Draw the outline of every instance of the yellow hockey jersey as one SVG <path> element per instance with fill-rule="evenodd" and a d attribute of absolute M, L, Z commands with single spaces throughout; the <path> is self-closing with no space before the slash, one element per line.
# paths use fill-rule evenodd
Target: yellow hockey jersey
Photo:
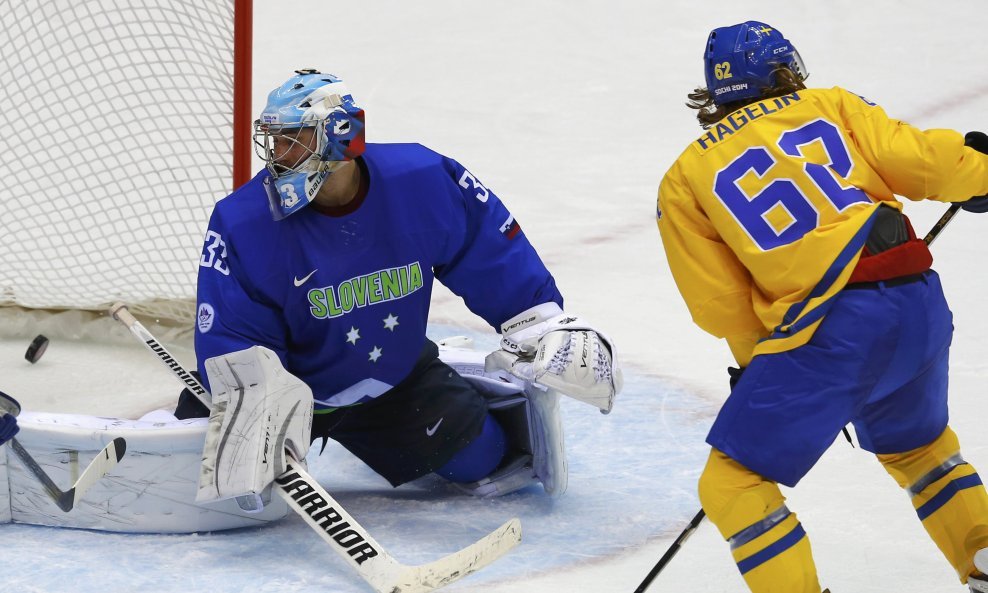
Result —
<path fill-rule="evenodd" d="M 745 366 L 753 355 L 787 350 L 807 343 L 828 308 L 827 303 L 844 287 L 859 258 L 873 214 L 881 202 L 901 210 L 896 194 L 913 200 L 928 199 L 953 202 L 988 193 L 988 156 L 964 146 L 963 136 L 953 130 L 920 130 L 888 117 L 880 107 L 839 87 L 828 89 L 810 89 L 753 103 L 730 114 L 691 143 L 667 172 L 659 187 L 657 215 L 658 226 L 672 274 L 695 322 L 708 333 L 728 339 L 739 362 Z"/>

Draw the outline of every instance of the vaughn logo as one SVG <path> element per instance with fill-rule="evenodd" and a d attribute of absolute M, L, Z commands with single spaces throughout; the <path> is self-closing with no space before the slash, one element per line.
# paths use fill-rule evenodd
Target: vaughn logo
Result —
<path fill-rule="evenodd" d="M 296 471 L 288 471 L 275 480 L 299 507 L 310 518 L 343 549 L 359 565 L 368 559 L 379 555 L 373 546 L 365 540 L 361 534 L 351 528 L 351 526 L 329 502 L 302 477 Z"/>

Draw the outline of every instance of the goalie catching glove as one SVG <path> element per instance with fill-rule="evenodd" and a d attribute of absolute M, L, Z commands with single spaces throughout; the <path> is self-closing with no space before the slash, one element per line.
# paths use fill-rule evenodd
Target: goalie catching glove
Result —
<path fill-rule="evenodd" d="M 196 501 L 202 503 L 237 497 L 242 510 L 259 512 L 270 495 L 269 488 L 275 478 L 286 471 L 286 453 L 302 463 L 309 449 L 313 409 L 312 391 L 306 384 L 285 370 L 276 354 L 267 348 L 255 346 L 248 349 L 208 359 L 204 365 L 212 392 L 212 407 L 209 419 Z M 250 507 L 241 501 L 253 501 Z"/>
<path fill-rule="evenodd" d="M 546 303 L 529 309 L 501 324 L 501 349 L 488 355 L 485 366 L 488 371 L 503 369 L 520 378 L 598 407 L 603 414 L 611 411 L 615 396 L 622 388 L 622 378 L 613 343 L 579 317 L 565 314 L 555 303 Z"/>

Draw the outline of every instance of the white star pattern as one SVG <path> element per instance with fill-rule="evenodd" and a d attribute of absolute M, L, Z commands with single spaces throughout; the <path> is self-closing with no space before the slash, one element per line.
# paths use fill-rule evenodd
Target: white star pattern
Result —
<path fill-rule="evenodd" d="M 360 339 L 359 330 L 351 325 L 350 331 L 346 334 L 347 338 L 346 341 L 354 345 L 355 345 L 358 339 Z"/>
<path fill-rule="evenodd" d="M 382 355 L 382 348 L 375 346 L 369 354 L 369 360 L 376 363 Z"/>
<path fill-rule="evenodd" d="M 398 317 L 393 315 L 389 313 L 388 317 L 383 320 L 385 328 L 393 332 L 395 327 L 395 326 L 399 325 L 398 321 Z"/>

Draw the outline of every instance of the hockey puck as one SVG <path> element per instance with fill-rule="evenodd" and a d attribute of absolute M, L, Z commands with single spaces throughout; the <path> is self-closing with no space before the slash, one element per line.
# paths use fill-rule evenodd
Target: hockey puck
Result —
<path fill-rule="evenodd" d="M 40 359 L 48 347 L 49 341 L 44 335 L 38 335 L 33 340 L 29 346 L 25 354 L 25 359 L 34 364 Z"/>

